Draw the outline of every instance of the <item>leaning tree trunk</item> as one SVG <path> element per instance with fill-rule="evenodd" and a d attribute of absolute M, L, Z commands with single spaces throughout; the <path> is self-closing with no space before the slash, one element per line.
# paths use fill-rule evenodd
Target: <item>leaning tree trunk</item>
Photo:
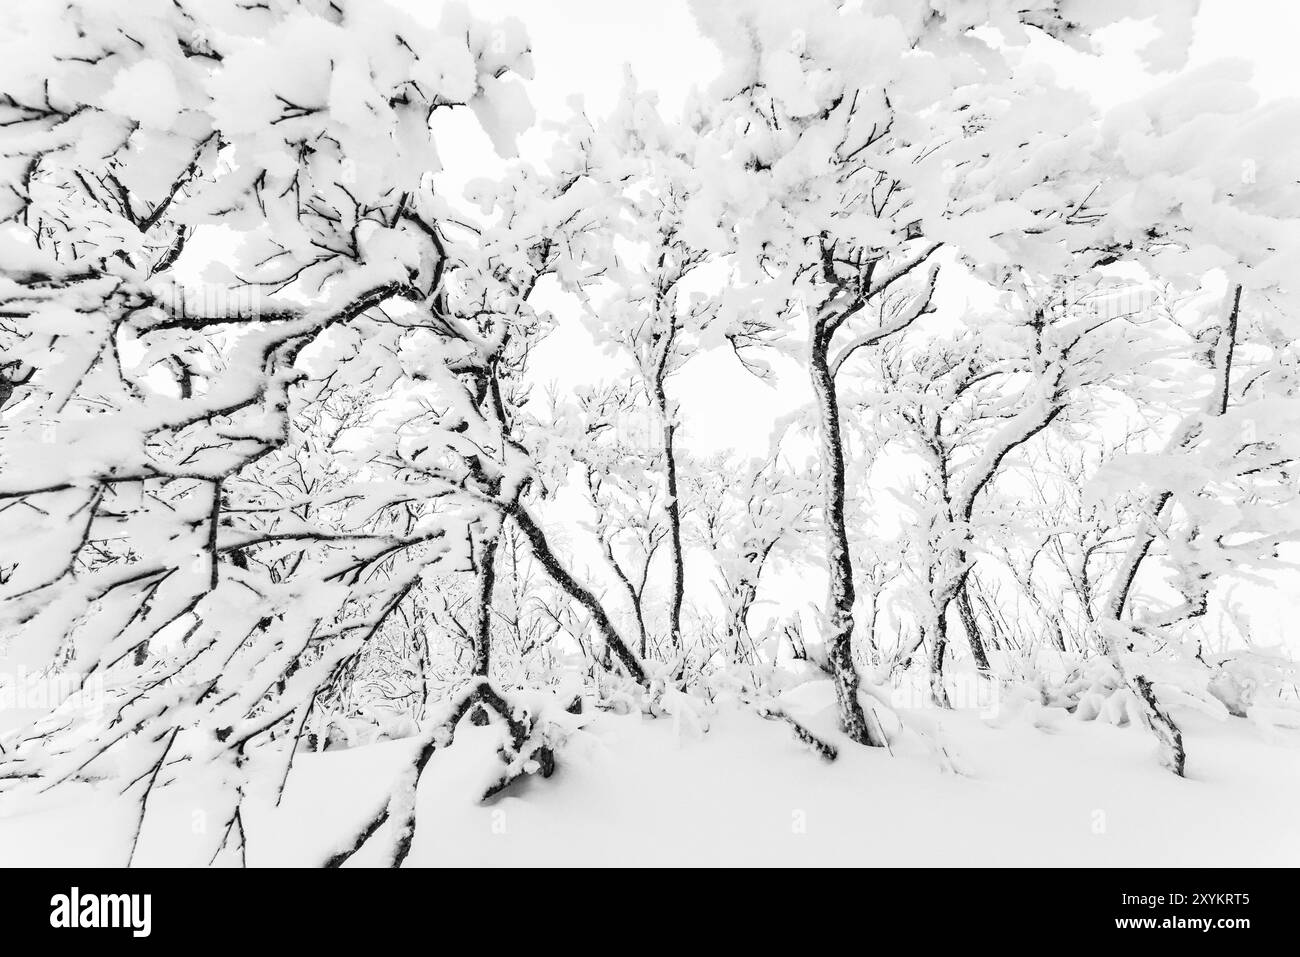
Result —
<path fill-rule="evenodd" d="M 957 592 L 956 600 L 957 610 L 967 637 L 972 654 L 978 669 L 987 673 L 992 670 L 976 614 L 971 600 L 967 581 L 963 581 Z"/>
<path fill-rule="evenodd" d="M 512 519 L 528 541 L 533 554 L 551 579 L 590 614 L 593 622 L 604 640 L 607 651 L 612 651 L 631 677 L 640 684 L 647 685 L 648 678 L 643 663 L 621 638 L 600 601 L 586 588 L 578 582 L 559 560 L 551 548 L 544 532 L 522 504 L 515 502 L 500 506 L 504 512 Z"/>
<path fill-rule="evenodd" d="M 817 330 L 813 337 L 810 363 L 812 382 L 817 401 L 820 427 L 823 507 L 829 587 L 826 615 L 829 632 L 827 639 L 827 658 L 835 691 L 842 729 L 855 742 L 866 745 L 876 745 L 858 696 L 859 678 L 852 657 L 853 608 L 855 595 L 845 519 L 845 462 L 837 394 L 827 355 L 827 345 Z"/>
<path fill-rule="evenodd" d="M 935 642 L 930 655 L 931 683 L 935 690 L 935 702 L 946 708 L 947 697 L 940 692 L 948 640 L 947 625 L 947 610 L 949 606 L 955 604 L 977 666 L 982 672 L 991 673 L 991 667 L 965 581 L 959 586 L 955 598 L 943 598 L 935 602 L 933 611 L 938 622 L 935 629 Z"/>

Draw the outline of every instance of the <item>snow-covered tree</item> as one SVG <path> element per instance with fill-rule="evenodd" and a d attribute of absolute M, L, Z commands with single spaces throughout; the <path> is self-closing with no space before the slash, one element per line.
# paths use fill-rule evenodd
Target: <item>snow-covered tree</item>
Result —
<path fill-rule="evenodd" d="M 504 150 L 527 117 L 513 72 L 528 72 L 528 46 L 517 23 L 491 27 L 452 7 L 434 29 L 385 6 L 280 2 L 262 5 L 153 3 L 32 8 L 6 38 L 5 111 L 4 366 L 12 370 L 3 437 L 5 522 L 37 544 L 5 577 L 4 615 L 12 646 L 24 659 L 115 680 L 138 659 L 149 681 L 116 697 L 106 732 L 57 750 L 41 745 L 6 755 L 6 778 L 85 776 L 110 749 L 129 778 L 146 782 L 142 808 L 160 767 L 181 759 L 243 766 L 248 749 L 286 725 L 301 728 L 313 704 L 418 586 L 426 569 L 460 554 L 461 532 L 482 510 L 392 466 L 391 430 L 372 428 L 323 450 L 311 434 L 327 418 L 346 428 L 346 402 L 359 400 L 378 413 L 428 370 L 403 368 L 402 345 L 447 323 L 448 274 L 456 265 L 440 236 L 443 207 L 428 178 L 439 166 L 431 122 L 439 111 L 468 105 Z M 451 453 L 445 433 L 428 438 Z"/>
<path fill-rule="evenodd" d="M 729 247 L 758 268 L 753 278 L 774 322 L 807 321 L 807 365 L 818 407 L 829 584 L 826 642 L 844 727 L 857 742 L 869 743 L 852 656 L 854 581 L 845 517 L 845 455 L 837 380 L 861 350 L 887 340 L 933 310 L 941 249 L 950 245 L 964 258 L 1005 264 L 1009 247 L 1054 246 L 1074 213 L 1083 209 L 1086 193 L 1074 198 L 1062 151 L 1089 118 L 1083 99 L 1043 85 L 1043 77 L 1016 76 L 1004 49 L 973 32 L 988 17 L 1012 41 L 1023 41 L 1026 27 L 1073 39 L 1076 27 L 1063 22 L 1054 3 L 1019 9 L 998 3 L 969 5 L 954 11 L 902 10 L 890 3 L 849 4 L 826 0 L 794 9 L 756 3 L 696 5 L 705 29 L 724 51 L 724 72 L 716 87 L 731 173 L 712 191 L 720 222 L 732 224 Z M 1067 180 L 1063 188 L 1042 185 L 1055 175 Z"/>

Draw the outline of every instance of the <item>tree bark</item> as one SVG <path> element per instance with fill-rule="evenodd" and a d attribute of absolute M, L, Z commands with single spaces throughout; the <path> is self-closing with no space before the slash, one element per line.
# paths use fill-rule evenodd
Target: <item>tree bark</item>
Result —
<path fill-rule="evenodd" d="M 943 666 L 947 645 L 947 621 L 945 608 L 937 608 L 936 618 L 933 624 L 934 640 L 929 659 L 931 693 L 934 706 L 947 709 L 952 707 L 943 682 Z"/>
<path fill-rule="evenodd" d="M 728 624 L 728 638 L 730 643 L 729 658 L 732 663 L 740 663 L 747 655 L 745 648 L 753 645 L 747 623 L 748 614 L 756 596 L 756 587 L 752 582 L 742 581 L 738 585 L 733 597 L 736 603 Z"/>
<path fill-rule="evenodd" d="M 499 527 L 482 543 L 477 570 L 476 593 L 477 603 L 473 635 L 474 660 L 472 673 L 476 676 L 487 677 L 489 673 L 491 646 L 491 618 L 492 600 L 496 576 L 495 567 L 500 541 Z"/>
<path fill-rule="evenodd" d="M 681 534 L 681 518 L 678 497 L 678 484 L 675 448 L 675 428 L 669 407 L 663 380 L 660 372 L 653 381 L 654 400 L 662 422 L 662 442 L 665 461 L 665 474 L 666 496 L 665 511 L 669 526 L 670 557 L 672 564 L 672 587 L 669 604 L 669 624 L 670 646 L 675 652 L 681 648 L 681 620 L 685 586 L 684 563 Z"/>
<path fill-rule="evenodd" d="M 855 742 L 866 745 L 876 745 L 858 697 L 859 679 L 852 657 L 853 606 L 855 595 L 845 519 L 845 462 L 837 393 L 827 357 L 827 346 L 818 328 L 814 332 L 810 362 L 812 382 L 817 401 L 821 430 L 821 467 L 827 567 L 829 576 L 827 658 L 835 691 L 842 730 Z"/>
<path fill-rule="evenodd" d="M 991 667 L 970 595 L 967 581 L 963 581 L 956 596 L 957 609 L 971 649 L 977 668 L 985 672 L 991 672 Z"/>
<path fill-rule="evenodd" d="M 647 683 L 647 675 L 643 664 L 622 639 L 599 600 L 586 588 L 578 582 L 559 560 L 551 548 L 544 532 L 524 507 L 518 502 L 503 506 L 503 510 L 515 523 L 527 540 L 536 558 L 554 582 L 590 614 L 608 649 L 616 656 L 633 679 L 643 685 Z"/>

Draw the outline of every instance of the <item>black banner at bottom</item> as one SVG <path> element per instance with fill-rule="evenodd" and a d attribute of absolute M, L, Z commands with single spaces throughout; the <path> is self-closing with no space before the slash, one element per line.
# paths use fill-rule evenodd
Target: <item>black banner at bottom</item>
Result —
<path fill-rule="evenodd" d="M 430 943 L 445 927 L 446 933 L 529 934 L 528 927 L 548 926 L 552 940 L 567 919 L 584 940 L 607 927 L 612 934 L 662 924 L 668 934 L 683 930 L 683 914 L 714 928 L 733 945 L 740 938 L 770 933 L 773 920 L 840 920 L 866 931 L 882 920 L 902 936 L 919 935 L 927 945 L 964 942 L 996 933 L 992 940 L 1019 940 L 1021 935 L 1065 934 L 1071 944 L 1130 937 L 1150 943 L 1199 935 L 1229 946 L 1251 932 L 1288 933 L 1295 919 L 1291 872 L 1283 870 L 1113 869 L 1069 870 L 983 869 L 828 869 L 820 871 L 622 871 L 594 877 L 578 869 L 548 872 L 540 868 L 530 872 L 231 870 L 0 870 L 0 922 L 11 945 L 39 936 L 51 943 L 115 942 L 124 945 L 283 941 L 287 945 L 340 944 L 339 932 L 370 933 L 385 942 Z"/>

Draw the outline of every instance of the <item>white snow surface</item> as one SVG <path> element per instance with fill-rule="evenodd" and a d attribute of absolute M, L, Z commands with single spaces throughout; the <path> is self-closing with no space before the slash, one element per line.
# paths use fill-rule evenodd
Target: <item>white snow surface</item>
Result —
<path fill-rule="evenodd" d="M 452 747 L 436 752 L 420 782 L 416 839 L 406 866 L 644 866 L 701 865 L 1004 866 L 1281 866 L 1300 862 L 1300 831 L 1294 813 L 1300 786 L 1300 731 L 1276 731 L 1267 742 L 1250 722 L 1180 712 L 1189 759 L 1186 780 L 1162 770 L 1154 757 L 1155 739 L 1141 727 L 1085 722 L 1055 708 L 996 726 L 973 711 L 912 713 L 913 727 L 940 725 L 946 748 L 961 773 L 941 769 L 929 747 L 913 733 L 904 733 L 890 752 L 857 747 L 837 736 L 840 759 L 827 763 L 797 744 L 784 725 L 726 705 L 711 716 L 708 733 L 680 737 L 671 719 L 594 712 L 560 750 L 555 776 L 525 778 L 486 804 L 478 801 L 485 785 L 499 770 L 499 729 L 462 722 Z M 244 801 L 248 865 L 316 866 L 353 836 L 409 765 L 410 739 L 298 756 L 279 808 L 272 806 L 278 781 L 269 765 L 264 788 L 251 788 Z M 122 866 L 138 814 L 138 788 L 123 798 L 111 783 L 64 785 L 34 805 L 0 804 L 0 863 L 4 865 Z M 154 791 L 135 865 L 204 865 L 224 824 L 228 802 L 189 784 Z M 383 829 L 347 866 L 371 865 L 384 842 Z M 217 864 L 238 864 L 238 854 L 223 850 Z M 823 735 L 825 714 L 808 720 Z"/>

